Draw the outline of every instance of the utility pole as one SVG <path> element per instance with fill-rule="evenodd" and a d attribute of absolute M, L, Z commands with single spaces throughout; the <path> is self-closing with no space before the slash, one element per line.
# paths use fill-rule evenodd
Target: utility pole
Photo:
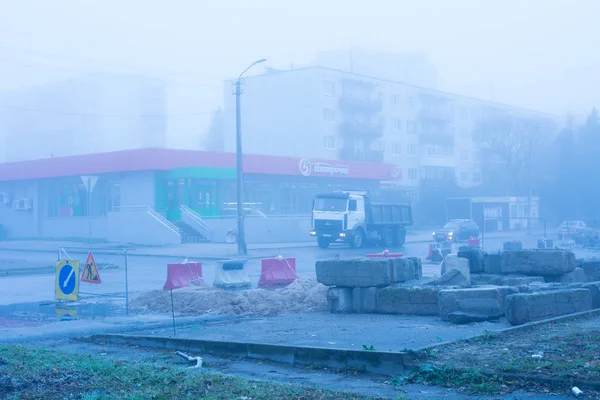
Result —
<path fill-rule="evenodd" d="M 528 158 L 528 202 L 527 229 L 527 234 L 530 235 L 531 233 L 531 217 L 532 195 L 532 143 L 533 141 L 531 135 L 529 139 Z"/>
<path fill-rule="evenodd" d="M 237 236 L 236 234 L 238 256 L 243 256 L 247 255 L 247 248 L 245 238 L 244 215 L 243 188 L 243 159 L 242 142 L 241 119 L 241 78 L 249 69 L 258 64 L 266 61 L 266 59 L 260 59 L 249 65 L 239 76 L 235 83 L 236 109 L 236 179 L 237 223 Z"/>

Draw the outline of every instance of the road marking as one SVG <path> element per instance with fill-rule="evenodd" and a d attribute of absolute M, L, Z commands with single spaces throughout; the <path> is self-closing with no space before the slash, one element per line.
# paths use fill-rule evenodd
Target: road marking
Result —
<path fill-rule="evenodd" d="M 74 275 L 74 270 L 72 267 L 71 270 L 68 276 L 65 280 L 63 284 L 63 288 L 66 288 L 68 283 L 73 275 Z"/>

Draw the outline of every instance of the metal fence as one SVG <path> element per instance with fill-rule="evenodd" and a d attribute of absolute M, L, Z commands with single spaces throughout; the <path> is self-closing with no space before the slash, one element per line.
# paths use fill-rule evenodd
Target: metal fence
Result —
<path fill-rule="evenodd" d="M 59 247 L 57 250 L 57 261 L 64 260 L 75 260 L 79 261 L 79 297 L 98 297 L 118 299 L 123 299 L 125 302 L 125 310 L 127 315 L 129 315 L 129 289 L 128 254 L 126 249 L 114 248 L 91 248 L 93 249 Z"/>

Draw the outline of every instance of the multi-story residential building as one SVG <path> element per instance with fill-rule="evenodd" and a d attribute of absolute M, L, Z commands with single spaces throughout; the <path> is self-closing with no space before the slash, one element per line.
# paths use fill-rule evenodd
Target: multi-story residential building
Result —
<path fill-rule="evenodd" d="M 400 178 L 393 183 L 409 191 L 418 188 L 420 180 L 454 178 L 464 188 L 482 183 L 481 157 L 472 137 L 473 129 L 481 119 L 493 113 L 508 113 L 517 117 L 539 119 L 541 123 L 556 123 L 559 119 L 555 116 L 468 97 L 323 67 L 311 67 L 293 70 L 279 70 L 267 69 L 266 73 L 246 78 L 243 85 L 242 108 L 242 128 L 244 152 L 258 154 L 329 159 L 341 162 L 364 161 L 397 165 Z M 225 151 L 235 151 L 235 98 L 232 94 L 232 81 L 225 81 Z"/>

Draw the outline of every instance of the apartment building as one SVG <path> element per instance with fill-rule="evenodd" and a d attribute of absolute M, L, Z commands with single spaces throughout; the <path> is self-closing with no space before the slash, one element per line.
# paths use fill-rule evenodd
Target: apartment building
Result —
<path fill-rule="evenodd" d="M 242 102 L 242 120 L 244 152 L 259 154 L 295 157 L 312 157 L 347 162 L 362 161 L 397 165 L 400 177 L 389 184 L 408 190 L 417 190 L 420 180 L 454 178 L 464 188 L 482 183 L 481 157 L 472 137 L 473 130 L 480 119 L 497 112 L 507 112 L 516 116 L 540 119 L 540 123 L 557 123 L 555 116 L 468 97 L 323 67 L 310 67 L 293 70 L 278 70 L 268 69 L 263 74 L 249 77 L 244 80 Z M 235 151 L 235 98 L 232 94 L 232 81 L 225 81 L 224 109 L 226 114 L 225 151 Z"/>

